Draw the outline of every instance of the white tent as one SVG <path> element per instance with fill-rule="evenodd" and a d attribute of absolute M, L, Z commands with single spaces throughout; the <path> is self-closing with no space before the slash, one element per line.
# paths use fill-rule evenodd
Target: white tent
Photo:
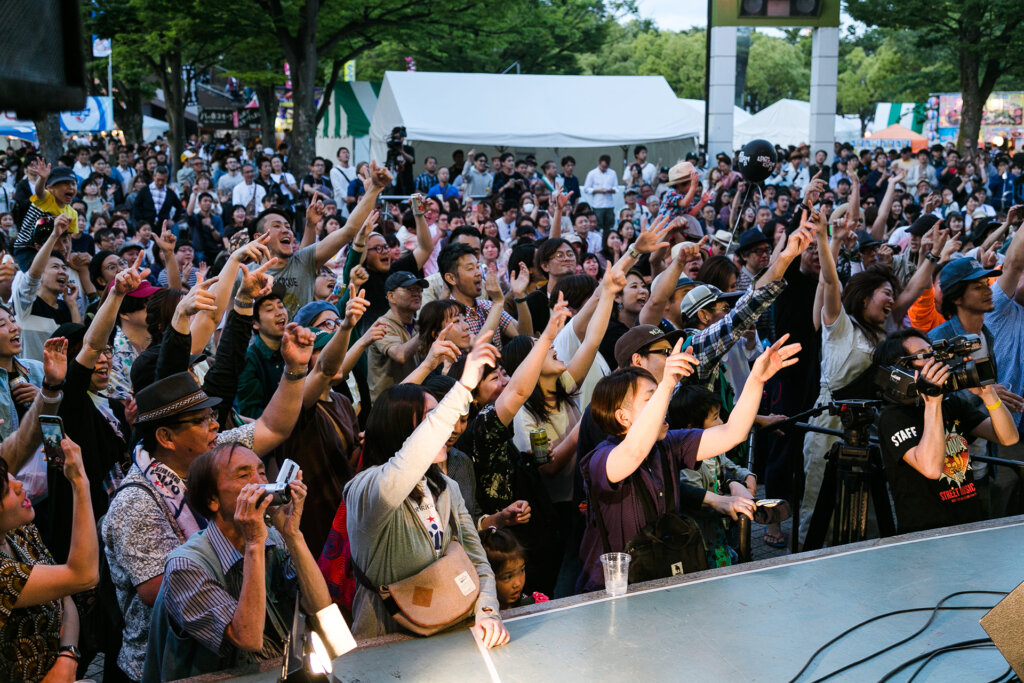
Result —
<path fill-rule="evenodd" d="M 703 137 L 704 123 L 706 104 L 704 100 L 688 98 L 679 98 L 679 103 L 693 111 L 694 120 L 698 121 L 698 127 L 701 133 L 699 137 L 701 142 L 704 142 Z M 734 128 L 752 117 L 750 113 L 738 106 L 734 106 L 733 122 Z"/>
<path fill-rule="evenodd" d="M 164 121 L 145 115 L 143 117 L 143 137 L 144 141 L 149 142 L 153 141 L 158 137 L 166 134 L 169 129 L 169 124 Z"/>
<path fill-rule="evenodd" d="M 457 147 L 489 151 L 497 149 L 536 154 L 539 161 L 571 152 L 582 175 L 595 164 L 600 153 L 614 154 L 637 143 L 647 143 L 651 160 L 662 158 L 667 165 L 693 148 L 701 127 L 682 109 L 666 80 L 660 76 L 566 76 L 388 71 L 385 76 L 370 127 L 371 155 L 380 161 L 386 157 L 385 140 L 395 126 L 405 126 L 409 140 L 417 149 L 417 164 L 428 154 L 436 154 L 442 163 L 448 163 L 448 154 Z M 447 93 L 466 93 L 456 106 L 447 102 Z"/>
<path fill-rule="evenodd" d="M 734 147 L 739 148 L 753 139 L 764 139 L 774 144 L 786 146 L 810 142 L 810 106 L 808 102 L 789 99 L 782 99 L 753 115 L 745 121 L 734 126 Z M 846 141 L 861 138 L 860 123 L 856 116 L 840 116 L 836 115 L 835 140 Z"/>

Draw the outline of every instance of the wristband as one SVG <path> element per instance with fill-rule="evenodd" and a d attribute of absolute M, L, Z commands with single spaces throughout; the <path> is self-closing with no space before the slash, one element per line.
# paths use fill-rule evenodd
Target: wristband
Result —
<path fill-rule="evenodd" d="M 986 408 L 988 411 L 992 411 L 996 410 L 1002 406 L 1002 402 L 999 398 L 996 403 L 990 406 L 986 404 Z"/>
<path fill-rule="evenodd" d="M 57 392 L 62 391 L 66 381 L 62 380 L 59 384 L 53 385 L 49 384 L 44 380 L 41 385 L 43 389 L 52 392 Z"/>
<path fill-rule="evenodd" d="M 925 254 L 925 258 L 933 263 L 937 263 L 940 261 L 940 257 L 937 256 L 930 251 Z"/>
<path fill-rule="evenodd" d="M 282 376 L 285 379 L 289 381 L 298 381 L 304 379 L 308 374 L 309 370 L 307 368 L 300 372 L 285 371 Z"/>
<path fill-rule="evenodd" d="M 528 296 L 529 295 L 518 298 L 514 298 L 514 302 L 518 304 L 526 302 L 528 300 Z"/>
<path fill-rule="evenodd" d="M 254 300 L 245 300 L 240 298 L 236 296 L 234 299 L 234 305 L 240 308 L 252 308 L 254 305 Z"/>
<path fill-rule="evenodd" d="M 60 646 L 58 652 L 58 656 L 66 656 L 75 660 L 76 662 L 80 660 L 81 654 L 78 648 L 72 645 Z"/>

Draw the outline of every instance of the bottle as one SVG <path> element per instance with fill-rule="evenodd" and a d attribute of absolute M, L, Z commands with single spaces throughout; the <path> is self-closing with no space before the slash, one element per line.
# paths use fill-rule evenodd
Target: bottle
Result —
<path fill-rule="evenodd" d="M 533 457 L 533 461 L 535 465 L 543 465 L 551 462 L 553 458 L 550 454 L 548 434 L 545 429 L 535 429 L 530 432 L 530 440 Z"/>

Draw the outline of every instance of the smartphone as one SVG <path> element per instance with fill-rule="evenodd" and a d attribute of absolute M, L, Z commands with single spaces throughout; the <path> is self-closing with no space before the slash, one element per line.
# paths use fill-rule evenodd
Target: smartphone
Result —
<path fill-rule="evenodd" d="M 50 468 L 62 469 L 66 458 L 61 446 L 64 435 L 62 420 L 59 416 L 47 415 L 39 415 L 39 421 L 42 437 L 45 458 Z"/>

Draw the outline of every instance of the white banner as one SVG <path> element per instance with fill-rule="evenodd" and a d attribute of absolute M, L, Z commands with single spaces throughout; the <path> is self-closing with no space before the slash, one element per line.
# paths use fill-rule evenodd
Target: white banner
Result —
<path fill-rule="evenodd" d="M 112 52 L 112 42 L 110 38 L 102 38 L 98 36 L 93 36 L 92 43 L 92 47 L 93 57 L 97 58 L 101 58 L 110 56 Z"/>

